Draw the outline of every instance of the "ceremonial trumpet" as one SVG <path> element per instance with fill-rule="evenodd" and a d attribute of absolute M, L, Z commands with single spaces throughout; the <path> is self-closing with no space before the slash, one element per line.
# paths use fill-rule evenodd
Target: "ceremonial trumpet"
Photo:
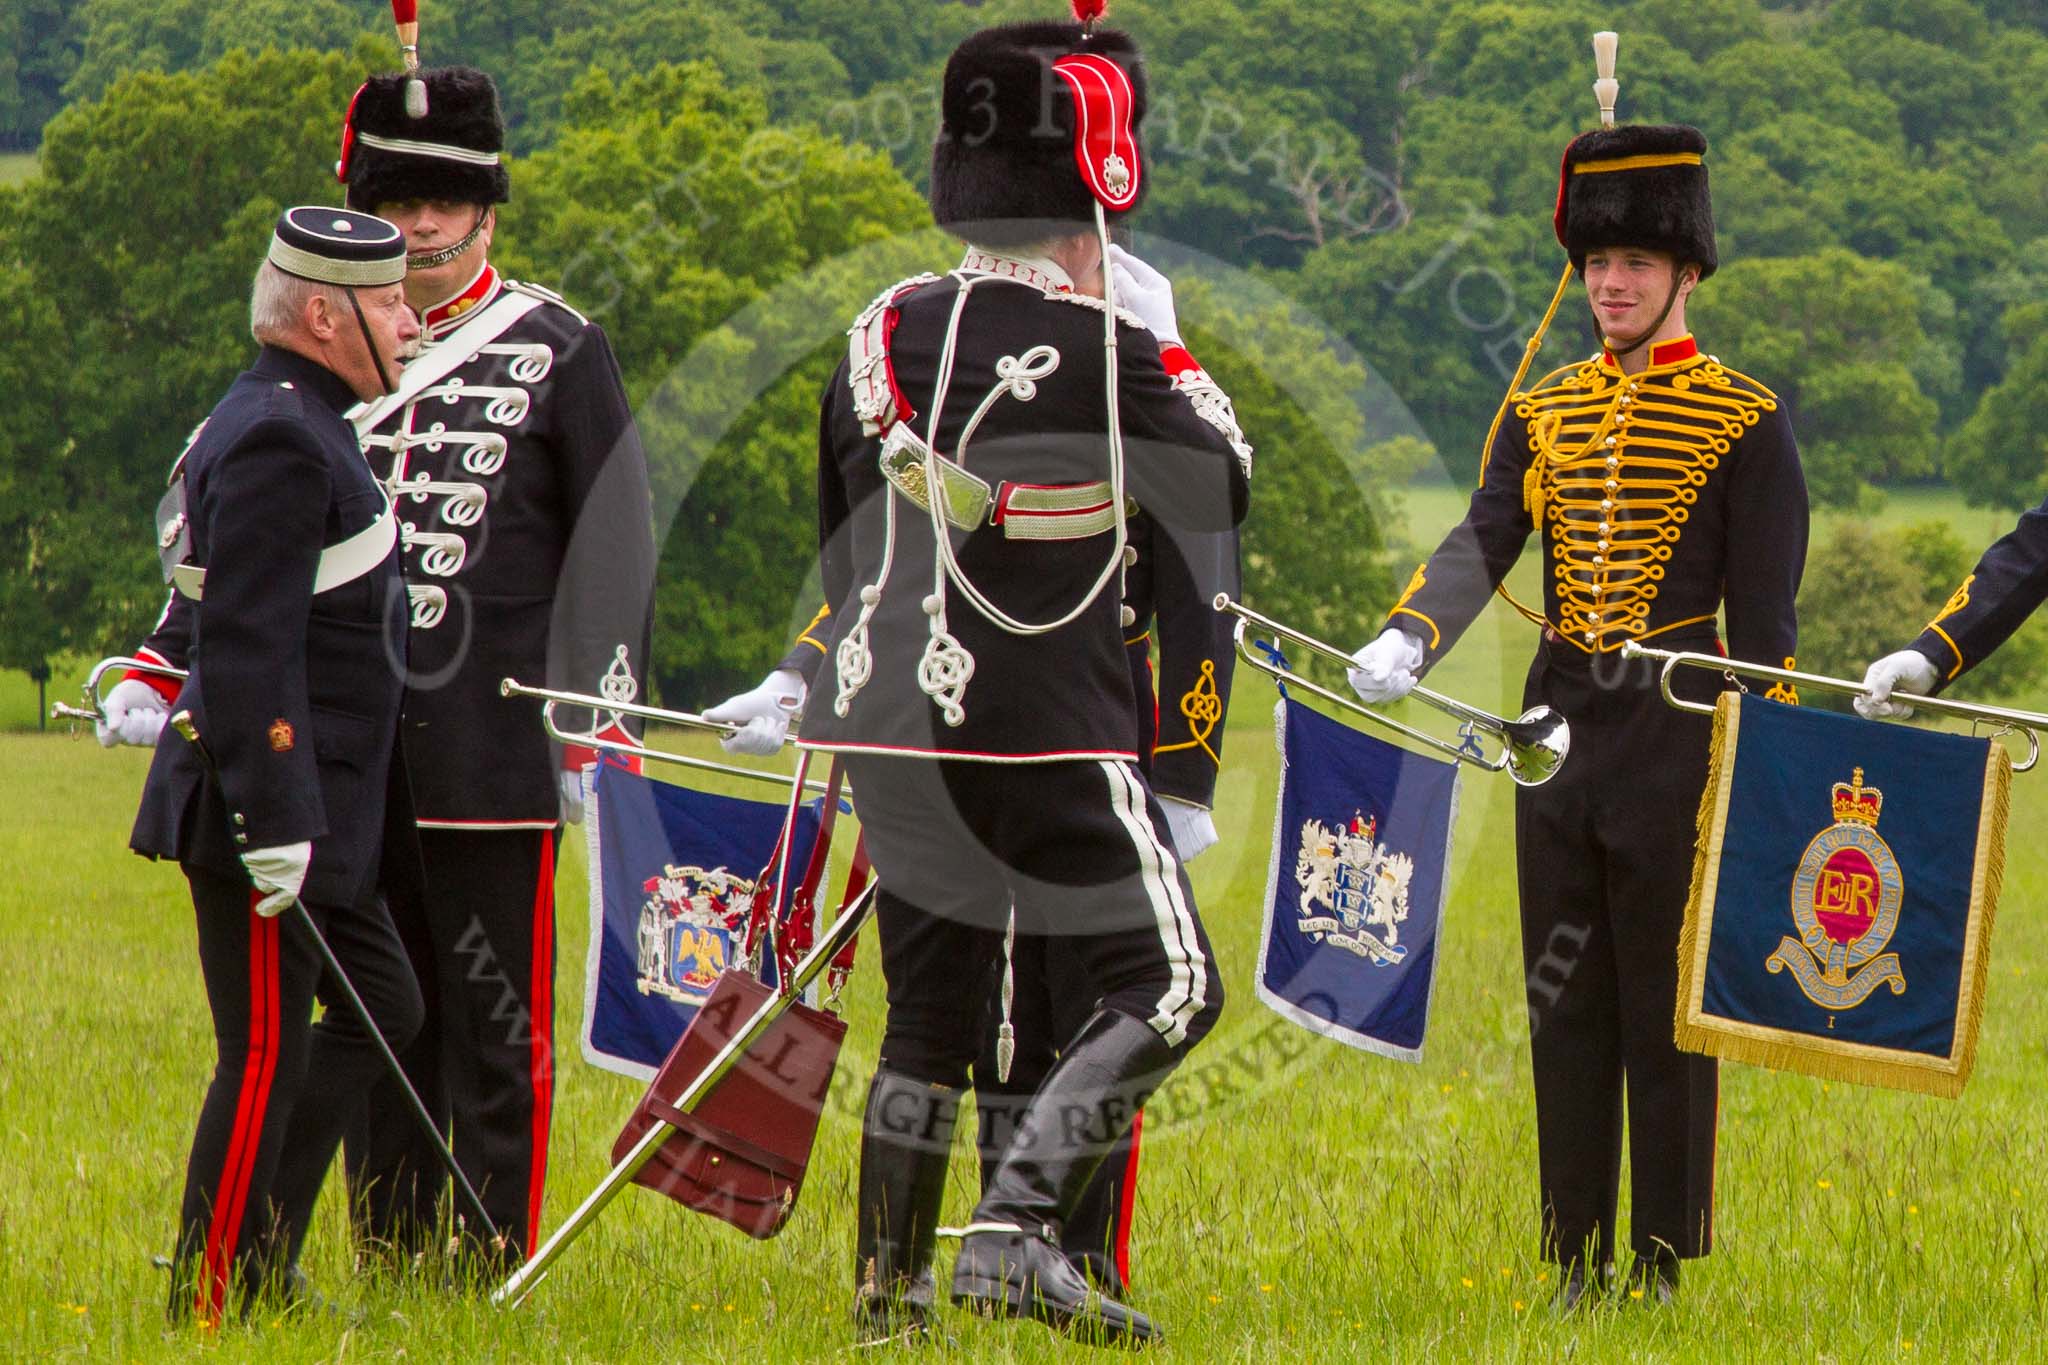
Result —
<path fill-rule="evenodd" d="M 1624 658 L 1663 661 L 1659 687 L 1666 702 L 1677 709 L 1708 715 L 1714 714 L 1715 705 L 1677 698 L 1671 690 L 1671 677 L 1679 666 L 1692 666 L 1738 676 L 1781 681 L 1850 696 L 1868 696 L 1868 691 L 1860 682 L 1726 658 L 1716 654 L 1663 650 L 1627 640 L 1620 649 Z M 2015 774 L 2032 769 L 2040 756 L 2039 728 L 2048 728 L 2048 715 L 1893 691 L 1889 698 L 1916 708 L 1997 726 L 1997 734 L 2018 734 L 2026 740 L 2028 751 L 2025 761 L 2013 764 Z"/>
<path fill-rule="evenodd" d="M 82 687 L 82 706 L 76 707 L 60 702 L 51 705 L 51 718 L 105 724 L 107 719 L 99 688 L 101 680 L 109 672 L 119 668 L 123 673 L 134 671 L 183 681 L 187 676 L 187 672 L 159 662 L 124 656 L 103 658 L 91 671 Z"/>
<path fill-rule="evenodd" d="M 1248 624 L 1349 667 L 1352 657 L 1333 646 L 1288 627 L 1220 593 L 1213 600 L 1214 609 L 1238 616 L 1233 635 L 1240 657 L 1260 671 L 1448 755 L 1458 761 L 1495 772 L 1505 771 L 1519 786 L 1539 786 L 1552 778 L 1568 757 L 1571 736 L 1567 720 L 1550 706 L 1535 706 L 1513 721 L 1506 719 L 1419 685 L 1408 694 L 1461 721 L 1461 742 L 1452 742 L 1413 727 L 1325 687 L 1253 652 L 1245 635 Z M 1490 759 L 1473 736 L 1480 731 L 1496 736 L 1502 747 Z"/>
<path fill-rule="evenodd" d="M 525 685 L 509 677 L 500 680 L 500 694 L 506 697 L 525 696 L 543 700 L 542 721 L 548 735 L 559 742 L 733 776 L 787 788 L 798 781 L 793 776 L 762 771 L 607 738 L 596 733 L 596 712 L 633 716 L 727 737 L 737 732 L 737 726 L 708 719 L 699 714 L 637 704 L 594 695 Z M 556 720 L 555 707 L 564 705 L 587 709 L 594 713 L 591 732 L 566 731 Z M 816 779 L 802 783 L 807 790 L 823 793 L 827 785 Z"/>

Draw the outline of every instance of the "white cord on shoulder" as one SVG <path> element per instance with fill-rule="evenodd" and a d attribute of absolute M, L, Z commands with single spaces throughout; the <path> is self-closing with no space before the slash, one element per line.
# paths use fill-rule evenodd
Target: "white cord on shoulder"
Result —
<path fill-rule="evenodd" d="M 1125 553 L 1128 537 L 1126 512 L 1124 451 L 1120 420 L 1116 306 L 1106 221 L 1101 205 L 1096 203 L 1095 218 L 1102 259 L 1106 403 L 1115 535 L 1108 560 L 1087 593 L 1072 609 L 1056 619 L 1038 624 L 1021 621 L 1000 609 L 975 586 L 957 562 L 938 499 L 933 498 L 930 513 L 937 541 L 939 562 L 946 578 L 961 589 L 984 617 L 1011 634 L 1029 636 L 1050 633 L 1078 619 L 1100 596 L 1114 575 L 1121 586 L 1127 567 Z M 940 487 L 936 436 L 939 413 L 952 373 L 960 312 L 972 281 L 964 282 L 951 319 L 942 353 L 937 392 L 926 435 L 927 478 L 933 488 Z M 963 463 L 967 454 L 964 440 L 957 454 Z"/>

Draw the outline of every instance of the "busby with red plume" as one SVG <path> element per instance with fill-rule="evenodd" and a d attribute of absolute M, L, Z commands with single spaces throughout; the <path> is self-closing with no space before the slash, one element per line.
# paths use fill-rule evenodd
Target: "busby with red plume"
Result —
<path fill-rule="evenodd" d="M 356 92 L 345 120 L 337 175 L 346 185 L 349 207 L 372 212 L 378 205 L 409 200 L 450 200 L 491 206 L 510 198 L 509 178 L 503 164 L 504 126 L 494 83 L 485 72 L 468 66 L 424 69 L 416 74 L 428 92 L 427 115 L 415 118 L 408 112 L 406 87 L 415 77 L 402 73 L 374 76 Z"/>
<path fill-rule="evenodd" d="M 1139 132 L 1148 104 L 1142 55 L 1128 34 L 1094 25 L 1104 7 L 1100 0 L 1074 0 L 1078 22 L 1024 22 L 991 27 L 969 37 L 953 52 L 943 76 L 940 129 L 933 151 L 930 202 L 938 224 L 982 245 L 1000 247 L 1030 244 L 1060 230 L 1050 225 L 1092 223 L 1098 201 L 1111 222 L 1137 205 L 1142 189 L 1142 149 Z"/>
<path fill-rule="evenodd" d="M 1660 250 L 1699 266 L 1702 280 L 1714 273 L 1718 262 L 1706 156 L 1707 138 L 1699 129 L 1684 125 L 1624 125 L 1587 132 L 1574 140 L 1564 153 L 1554 227 L 1574 266 L 1583 271 L 1585 255 L 1595 249 L 1630 246 Z"/>

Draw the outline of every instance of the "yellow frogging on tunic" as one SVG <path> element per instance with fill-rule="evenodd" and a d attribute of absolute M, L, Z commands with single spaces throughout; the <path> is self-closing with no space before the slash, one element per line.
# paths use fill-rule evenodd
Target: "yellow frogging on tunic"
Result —
<path fill-rule="evenodd" d="M 1547 623 L 1565 640 L 1589 653 L 1615 651 L 1628 639 L 1643 639 L 1714 618 L 1707 615 L 1649 625 L 1653 605 L 1694 503 L 1738 438 L 1778 404 L 1769 391 L 1710 357 L 1694 355 L 1629 376 L 1596 358 L 1552 374 L 1513 400 L 1513 412 L 1527 424 L 1532 459 L 1523 502 L 1547 541 L 1558 619 Z"/>

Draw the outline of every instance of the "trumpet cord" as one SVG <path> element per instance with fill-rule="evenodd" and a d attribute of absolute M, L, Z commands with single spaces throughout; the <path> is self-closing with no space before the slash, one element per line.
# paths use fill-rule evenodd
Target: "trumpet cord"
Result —
<path fill-rule="evenodd" d="M 1525 347 L 1523 356 L 1489 428 L 1482 451 L 1478 482 L 1483 485 L 1492 448 L 1509 406 L 1514 402 L 1567 292 L 1576 270 L 1568 260 L 1544 315 Z M 1517 612 L 1533 624 L 1548 628 L 1550 623 L 1542 613 L 1524 604 L 1511 593 L 1504 582 L 1496 585 L 1495 592 Z M 1540 535 L 1540 525 L 1535 528 Z"/>

